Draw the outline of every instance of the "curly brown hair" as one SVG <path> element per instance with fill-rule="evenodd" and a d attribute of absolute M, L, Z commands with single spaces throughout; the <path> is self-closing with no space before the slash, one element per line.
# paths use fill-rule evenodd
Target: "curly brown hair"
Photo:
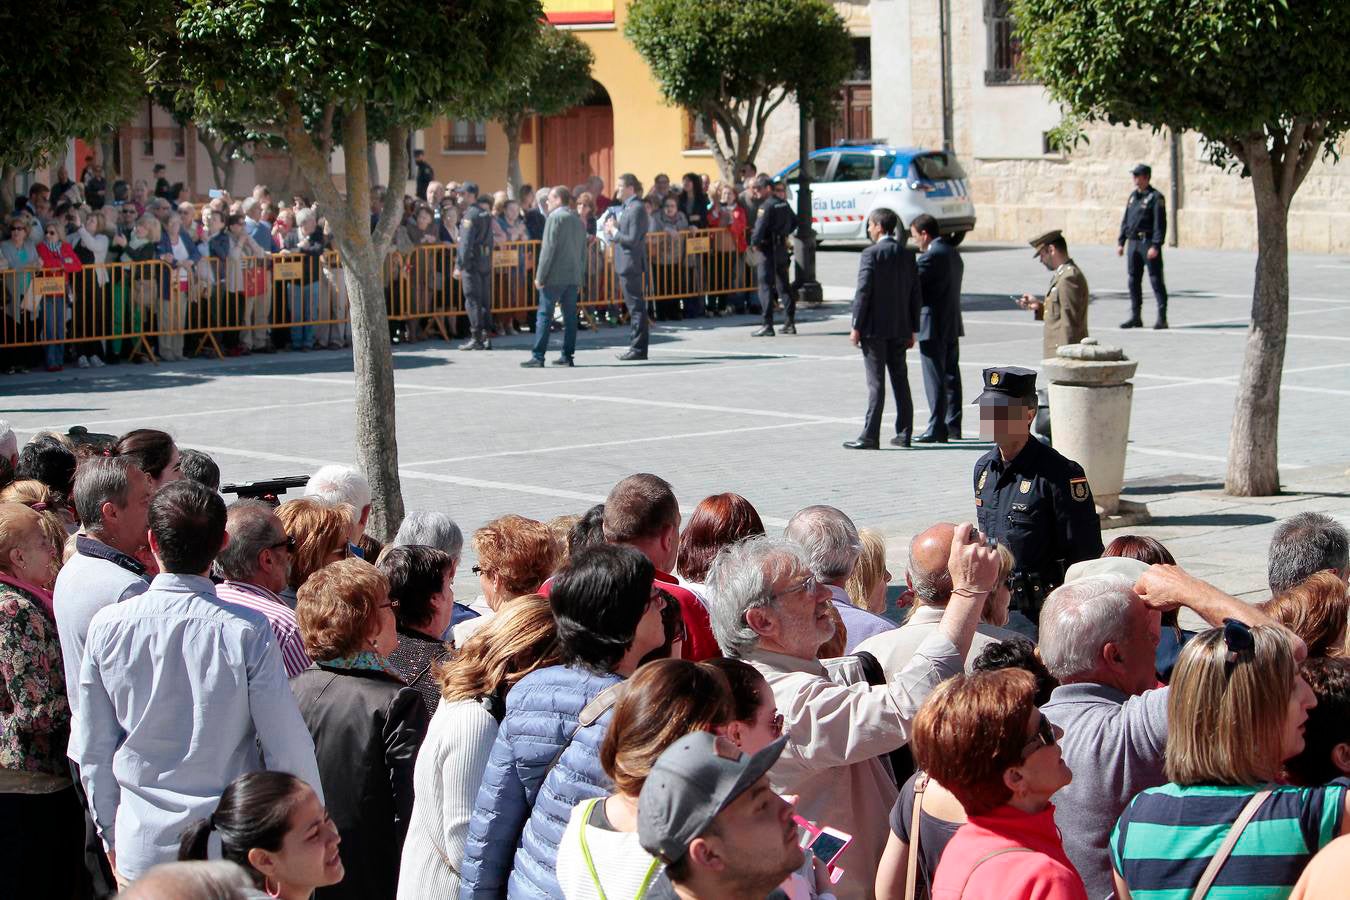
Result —
<path fill-rule="evenodd" d="M 276 512 L 286 534 L 295 540 L 288 585 L 297 591 L 309 577 L 325 565 L 326 558 L 339 548 L 345 547 L 353 520 L 353 508 L 346 504 L 332 505 L 310 498 L 299 498 L 281 504 Z"/>
<path fill-rule="evenodd" d="M 558 566 L 559 550 L 553 531 L 543 523 L 513 513 L 491 521 L 474 532 L 473 541 L 479 567 L 482 571 L 499 579 L 503 590 L 512 598 L 536 591 Z"/>
<path fill-rule="evenodd" d="M 315 572 L 300 588 L 297 595 L 296 617 L 306 653 L 315 661 L 326 661 L 351 655 L 360 650 L 377 628 L 380 605 L 388 600 L 389 583 L 383 574 L 371 564 L 361 559 L 346 559 L 328 565 Z"/>

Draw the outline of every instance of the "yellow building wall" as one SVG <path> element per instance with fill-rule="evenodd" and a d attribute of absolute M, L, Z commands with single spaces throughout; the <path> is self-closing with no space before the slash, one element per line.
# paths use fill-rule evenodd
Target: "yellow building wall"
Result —
<path fill-rule="evenodd" d="M 501 126 L 495 122 L 487 122 L 485 133 L 485 151 L 444 151 L 444 135 L 450 126 L 446 120 L 440 120 L 424 131 L 426 159 L 433 169 L 438 181 L 474 181 L 479 185 L 480 191 L 488 193 L 505 189 L 507 164 L 507 139 Z M 520 149 L 520 160 L 523 182 L 538 186 L 538 122 L 531 124 L 531 142 L 522 142 Z"/>

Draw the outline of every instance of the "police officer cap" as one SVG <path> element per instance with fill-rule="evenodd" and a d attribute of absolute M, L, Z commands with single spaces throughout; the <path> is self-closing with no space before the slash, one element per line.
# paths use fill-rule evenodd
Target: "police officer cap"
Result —
<path fill-rule="evenodd" d="M 461 192 L 468 193 L 475 195 L 475 196 L 479 194 L 479 187 L 476 182 L 466 181 L 461 185 Z"/>
<path fill-rule="evenodd" d="M 1008 405 L 1027 402 L 1036 396 L 1036 370 L 1019 367 L 991 367 L 983 370 L 983 391 L 974 402 L 981 405 Z"/>
<path fill-rule="evenodd" d="M 1055 229 L 1036 236 L 1029 243 L 1035 250 L 1034 256 L 1039 256 L 1040 252 L 1044 246 L 1057 240 L 1063 240 L 1062 230 Z"/>
<path fill-rule="evenodd" d="M 1147 176 L 1151 177 L 1151 167 L 1146 164 L 1140 163 L 1133 168 L 1131 174 L 1134 176 Z"/>

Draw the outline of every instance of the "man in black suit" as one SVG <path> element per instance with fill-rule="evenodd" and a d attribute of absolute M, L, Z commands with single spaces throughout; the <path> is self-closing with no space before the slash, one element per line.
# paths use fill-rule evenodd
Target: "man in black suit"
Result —
<path fill-rule="evenodd" d="M 606 231 L 614 249 L 614 269 L 619 281 L 622 295 L 629 312 L 632 332 L 629 349 L 616 357 L 622 361 L 639 361 L 648 359 L 649 331 L 647 304 L 643 288 L 643 280 L 647 270 L 647 246 L 646 237 L 650 224 L 642 198 L 642 185 L 633 174 L 625 174 L 620 177 L 620 198 L 622 206 L 617 219 L 607 219 Z"/>
<path fill-rule="evenodd" d="M 914 252 L 901 245 L 894 235 L 900 219 L 893 211 L 878 208 L 869 215 L 867 230 L 874 243 L 862 252 L 852 313 L 851 342 L 862 349 L 868 388 L 868 405 L 862 435 L 842 445 L 849 449 L 879 449 L 881 422 L 884 405 L 884 380 L 888 371 L 897 408 L 896 433 L 890 444 L 909 448 L 911 441 L 913 410 L 907 378 L 905 351 L 914 345 L 920 317 L 921 290 Z"/>
<path fill-rule="evenodd" d="M 786 317 L 783 334 L 795 334 L 795 301 L 788 287 L 789 254 L 787 240 L 795 226 L 795 216 L 786 202 L 774 196 L 772 182 L 767 175 L 760 174 L 755 180 L 754 191 L 761 204 L 749 242 L 761 255 L 757 268 L 758 292 L 763 314 L 763 325 L 752 336 L 775 336 L 773 310 L 773 302 L 776 297 L 784 304 Z"/>
<path fill-rule="evenodd" d="M 961 438 L 961 413 L 962 395 L 959 365 L 958 338 L 964 335 L 960 306 L 960 297 L 964 266 L 956 247 L 940 236 L 938 222 L 931 216 L 922 213 L 911 222 L 910 231 L 920 251 L 917 264 L 923 300 L 918 337 L 926 396 L 931 415 L 925 432 L 914 439 L 919 443 L 943 443 Z"/>

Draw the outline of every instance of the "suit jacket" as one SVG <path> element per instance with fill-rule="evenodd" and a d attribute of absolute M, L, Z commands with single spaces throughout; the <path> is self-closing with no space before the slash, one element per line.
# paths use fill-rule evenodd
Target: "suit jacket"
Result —
<path fill-rule="evenodd" d="M 917 339 L 945 345 L 964 335 L 960 304 L 960 296 L 964 265 L 956 249 L 940 237 L 931 242 L 927 251 L 918 256 L 917 262 L 922 298 L 922 305 Z"/>
<path fill-rule="evenodd" d="M 914 251 L 900 245 L 893 237 L 886 236 L 862 252 L 858 276 L 858 283 L 852 308 L 852 326 L 865 338 L 907 339 L 919 329 L 922 297 Z"/>
<path fill-rule="evenodd" d="M 766 261 L 781 266 L 788 262 L 788 252 L 786 242 L 794 227 L 795 217 L 787 203 L 771 196 L 760 206 L 754 225 L 749 244 L 763 253 Z"/>
<path fill-rule="evenodd" d="M 641 199 L 635 196 L 625 201 L 618 217 L 617 233 L 615 241 L 614 264 L 616 274 L 620 276 L 633 273 L 644 274 L 647 261 L 646 236 L 650 226 L 649 217 Z"/>
<path fill-rule="evenodd" d="M 491 216 L 474 203 L 465 212 L 460 228 L 460 236 L 457 251 L 457 265 L 462 271 L 480 274 L 490 274 L 492 267 L 492 255 L 493 239 L 491 225 Z"/>

